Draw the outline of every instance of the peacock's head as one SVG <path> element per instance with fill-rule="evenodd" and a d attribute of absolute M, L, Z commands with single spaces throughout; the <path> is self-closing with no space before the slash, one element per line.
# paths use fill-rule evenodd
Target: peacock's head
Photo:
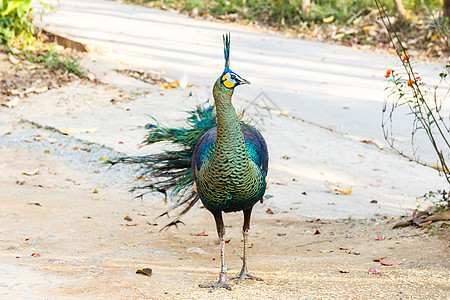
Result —
<path fill-rule="evenodd" d="M 225 88 L 229 89 L 233 89 L 237 86 L 243 84 L 250 84 L 249 80 L 244 79 L 236 73 L 232 71 L 229 69 L 230 61 L 230 33 L 223 35 L 224 48 L 225 66 L 225 67 L 224 71 L 221 76 L 220 78 L 220 82 Z"/>
<path fill-rule="evenodd" d="M 243 84 L 250 84 L 249 80 L 244 79 L 236 73 L 226 68 L 221 76 L 221 77 L 220 81 L 222 85 L 229 89 L 233 89 L 237 86 Z"/>

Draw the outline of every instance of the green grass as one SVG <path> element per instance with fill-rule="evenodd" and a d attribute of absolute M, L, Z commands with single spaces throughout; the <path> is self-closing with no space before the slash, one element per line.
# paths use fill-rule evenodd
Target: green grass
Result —
<path fill-rule="evenodd" d="M 76 75 L 79 77 L 83 77 L 87 74 L 85 71 L 80 69 L 80 60 L 75 57 L 66 55 L 58 50 L 54 46 L 50 46 L 47 50 L 37 54 L 30 52 L 24 54 L 28 61 L 35 63 L 40 63 L 44 64 L 48 68 L 54 68 L 62 70 L 66 70 L 68 72 Z"/>
<path fill-rule="evenodd" d="M 326 18 L 333 16 L 336 24 L 343 24 L 358 14 L 364 15 L 377 8 L 373 0 L 311 0 L 311 5 L 310 12 L 306 15 L 302 10 L 302 0 L 274 0 L 270 1 L 256 0 L 230 0 L 226 1 L 174 0 L 124 0 L 124 2 L 157 7 L 169 7 L 180 11 L 191 12 L 195 7 L 200 15 L 208 14 L 217 17 L 233 14 L 237 14 L 241 20 L 245 20 L 249 22 L 255 22 L 279 28 L 284 28 L 301 24 L 305 22 L 308 24 L 322 24 Z M 404 0 L 405 7 L 415 13 L 423 13 L 425 9 L 422 4 L 421 0 Z M 381 0 L 390 15 L 395 15 L 396 12 L 393 0 Z M 424 0 L 429 10 L 435 10 L 439 8 L 439 0 Z"/>
<path fill-rule="evenodd" d="M 0 43 L 9 47 L 15 45 L 21 47 L 21 48 L 29 46 L 33 44 L 35 40 L 34 35 L 34 26 L 32 22 L 31 15 L 32 8 L 30 7 L 31 3 L 31 0 L 2 0 L 2 4 L 0 8 Z"/>
<path fill-rule="evenodd" d="M 84 76 L 85 72 L 80 69 L 80 63 L 78 58 L 69 56 L 58 50 L 53 46 L 47 47 L 43 45 L 42 40 L 35 38 L 35 28 L 32 21 L 33 17 L 32 13 L 31 0 L 1 0 L 0 13 L 0 44 L 3 49 L 7 51 L 15 54 L 19 53 L 28 60 L 33 63 L 41 63 L 50 68 L 65 70 L 80 77 Z M 35 0 L 48 9 L 53 9 L 41 1 Z"/>

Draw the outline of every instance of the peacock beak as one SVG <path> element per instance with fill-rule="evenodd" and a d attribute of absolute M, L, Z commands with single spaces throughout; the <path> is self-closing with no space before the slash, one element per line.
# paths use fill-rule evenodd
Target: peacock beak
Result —
<path fill-rule="evenodd" d="M 247 80 L 242 78 L 242 80 L 240 80 L 239 84 L 251 84 L 251 82 Z"/>

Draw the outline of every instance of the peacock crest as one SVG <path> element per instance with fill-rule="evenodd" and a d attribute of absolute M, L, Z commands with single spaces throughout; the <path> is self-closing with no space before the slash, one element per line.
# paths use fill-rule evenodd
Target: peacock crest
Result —
<path fill-rule="evenodd" d="M 230 33 L 223 35 L 224 51 L 225 64 L 225 68 L 221 76 L 220 77 L 220 81 L 221 85 L 228 89 L 233 89 L 237 86 L 243 84 L 250 84 L 250 82 L 244 79 L 236 73 L 231 70 L 230 69 Z"/>

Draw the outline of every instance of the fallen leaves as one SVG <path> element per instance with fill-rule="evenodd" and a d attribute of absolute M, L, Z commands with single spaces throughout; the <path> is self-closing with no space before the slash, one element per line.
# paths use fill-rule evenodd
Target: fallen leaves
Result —
<path fill-rule="evenodd" d="M 353 247 L 340 247 L 339 250 L 352 250 L 355 248 Z"/>
<path fill-rule="evenodd" d="M 61 128 L 60 127 L 59 132 L 66 135 L 78 133 L 93 133 L 97 132 L 98 128 L 99 127 L 93 127 L 89 128 Z"/>
<path fill-rule="evenodd" d="M 71 149 L 76 150 L 80 150 L 88 152 L 89 152 L 93 149 L 87 148 L 74 147 Z"/>
<path fill-rule="evenodd" d="M 145 269 L 140 269 L 136 271 L 136 274 L 140 274 L 151 277 L 152 275 L 152 269 L 150 268 L 143 268 Z"/>
<path fill-rule="evenodd" d="M 35 206 L 43 206 L 38 202 L 29 202 L 31 203 L 27 203 L 27 204 Z"/>
<path fill-rule="evenodd" d="M 179 87 L 179 82 L 177 81 L 173 81 L 175 82 L 164 84 L 166 85 L 161 85 L 160 88 L 165 89 L 170 89 Z"/>
<path fill-rule="evenodd" d="M 398 265 L 403 263 L 405 262 L 392 261 L 388 261 L 380 260 L 380 263 L 383 265 L 389 266 L 393 266 Z"/>
<path fill-rule="evenodd" d="M 193 236 L 207 236 L 209 235 L 205 233 L 205 231 L 204 231 L 202 232 L 201 232 L 197 234 L 190 234 Z"/>
<path fill-rule="evenodd" d="M 385 259 L 386 257 L 385 255 L 384 257 L 376 258 L 373 259 L 374 262 L 379 262 Z"/>
<path fill-rule="evenodd" d="M 35 169 L 35 170 L 23 172 L 22 175 L 30 176 L 34 176 L 39 174 L 39 169 Z"/>
<path fill-rule="evenodd" d="M 320 253 L 330 253 L 334 252 L 334 250 L 319 250 Z"/>
<path fill-rule="evenodd" d="M 334 15 L 331 15 L 331 16 L 324 18 L 323 17 L 323 21 L 322 19 L 323 23 L 329 23 L 333 22 L 335 18 L 334 19 Z"/>
<path fill-rule="evenodd" d="M 41 257 L 41 254 L 37 253 L 32 253 L 31 256 L 34 257 Z"/>
<path fill-rule="evenodd" d="M 412 225 L 415 225 L 419 227 L 425 227 L 430 224 L 434 222 L 443 221 L 449 221 L 450 219 L 450 210 L 446 209 L 448 210 L 443 211 L 433 214 L 426 212 L 419 212 L 419 214 L 411 219 L 405 221 L 405 220 L 400 221 L 393 226 L 393 229 L 398 228 L 404 227 Z"/>
<path fill-rule="evenodd" d="M 423 220 L 425 221 L 423 222 L 433 221 L 431 222 L 440 221 L 449 221 L 450 219 L 450 210 L 445 210 L 447 211 L 440 212 L 433 215 L 429 216 Z"/>
<path fill-rule="evenodd" d="M 341 187 L 328 181 L 325 181 L 325 184 L 331 194 L 342 195 L 350 195 L 352 192 L 352 188 L 350 187 Z"/>
<path fill-rule="evenodd" d="M 273 209 L 267 208 L 266 213 L 269 214 L 273 214 L 275 213 L 271 210 Z"/>

